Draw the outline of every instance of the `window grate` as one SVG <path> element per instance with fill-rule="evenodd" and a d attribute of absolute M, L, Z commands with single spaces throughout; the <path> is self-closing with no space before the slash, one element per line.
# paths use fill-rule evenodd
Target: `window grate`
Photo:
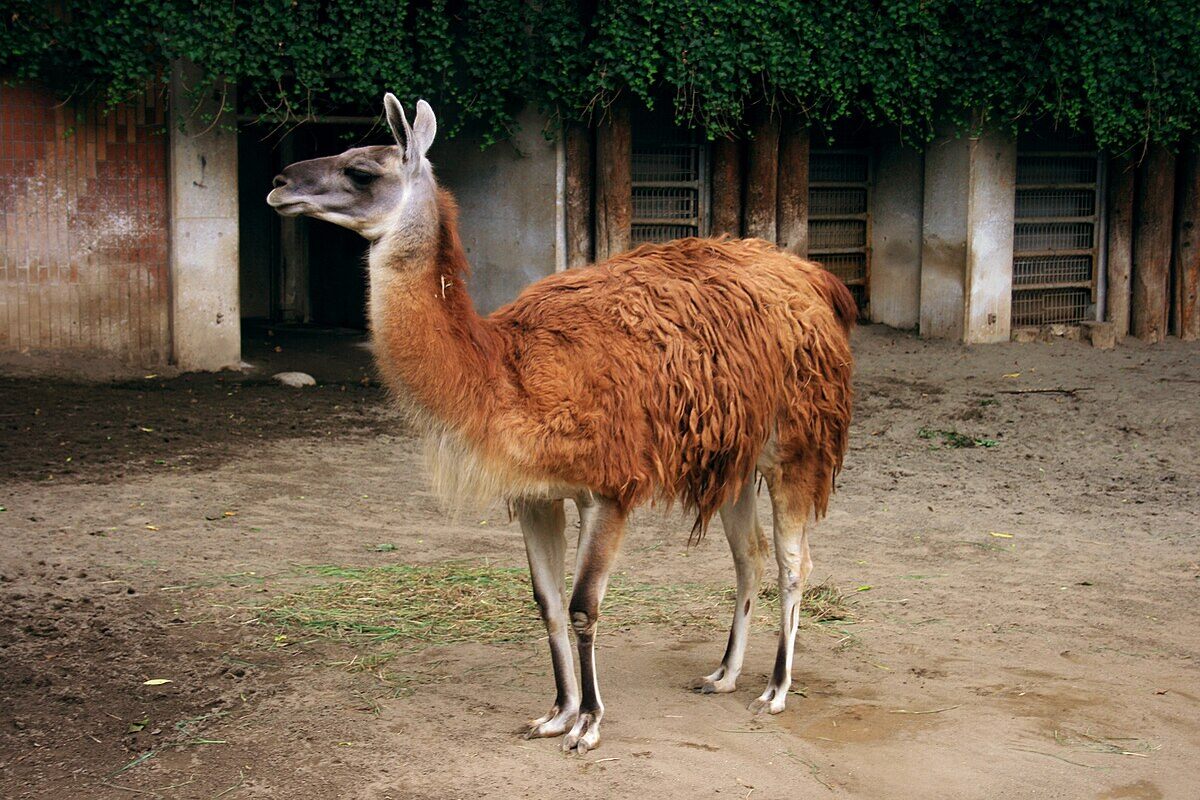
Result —
<path fill-rule="evenodd" d="M 1077 256 L 1017 257 L 1014 261 L 1014 286 L 1024 286 L 1050 284 L 1090 283 L 1092 270 L 1091 256 Z"/>
<path fill-rule="evenodd" d="M 870 264 L 870 190 L 871 164 L 868 150 L 813 150 L 810 155 L 809 170 L 809 255 L 849 286 L 862 313 L 867 308 Z"/>
<path fill-rule="evenodd" d="M 1066 223 L 1018 222 L 1015 227 L 1014 250 L 1020 252 L 1034 252 L 1064 250 L 1080 250 L 1093 248 L 1094 222 Z"/>
<path fill-rule="evenodd" d="M 821 262 L 823 267 L 834 274 L 846 284 L 862 284 L 866 278 L 866 253 L 849 253 L 847 254 L 835 254 L 822 257 Z"/>
<path fill-rule="evenodd" d="M 653 144 L 643 143 L 640 147 L 636 141 L 632 159 L 632 179 L 633 183 L 646 182 L 694 182 L 699 180 L 700 156 L 700 148 L 693 144 Z"/>
<path fill-rule="evenodd" d="M 648 118 L 634 125 L 632 163 L 632 217 L 631 240 L 634 245 L 702 235 L 707 232 L 708 189 L 706 185 L 706 149 L 690 132 L 661 120 Z"/>
<path fill-rule="evenodd" d="M 631 240 L 633 245 L 656 242 L 660 243 L 682 238 L 693 237 L 697 235 L 695 226 L 686 225 L 660 225 L 641 223 L 636 223 L 632 225 Z"/>
<path fill-rule="evenodd" d="M 1099 160 L 1095 152 L 1022 152 L 1018 151 L 1014 241 L 1012 326 L 1031 326 L 1078 323 L 1094 317 L 1097 288 L 1099 201 Z"/>
<path fill-rule="evenodd" d="M 810 220 L 810 238 L 811 246 L 818 249 L 835 248 L 860 248 L 866 246 L 866 220 L 848 219 L 844 220 Z"/>
<path fill-rule="evenodd" d="M 1013 302 L 1014 325 L 1068 324 L 1077 323 L 1086 318 L 1091 301 L 1091 292 L 1089 288 L 1022 291 L 1014 291 Z"/>
<path fill-rule="evenodd" d="M 694 189 L 686 188 L 654 187 L 638 187 L 633 196 L 633 214 L 635 219 L 653 219 L 690 220 L 698 217 L 698 194 Z"/>
<path fill-rule="evenodd" d="M 1077 155 L 1018 154 L 1017 184 L 1058 184 L 1071 183 L 1094 184 L 1096 180 L 1097 159 L 1095 153 L 1081 153 Z"/>
<path fill-rule="evenodd" d="M 822 215 L 842 215 L 863 214 L 867 213 L 867 193 L 865 188 L 831 188 L 822 187 L 810 189 L 809 216 Z"/>
<path fill-rule="evenodd" d="M 1091 217 L 1095 212 L 1095 193 L 1093 189 L 1018 189 L 1016 199 L 1016 218 L 1055 217 Z"/>
<path fill-rule="evenodd" d="M 853 151 L 813 151 L 810 155 L 810 183 L 867 183 L 869 174 L 869 159 L 865 153 Z"/>

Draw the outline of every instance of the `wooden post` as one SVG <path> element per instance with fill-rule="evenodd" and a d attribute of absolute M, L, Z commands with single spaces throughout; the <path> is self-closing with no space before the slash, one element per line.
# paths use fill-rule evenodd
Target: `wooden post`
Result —
<path fill-rule="evenodd" d="M 1200 143 L 1193 142 L 1186 145 L 1179 160 L 1179 184 L 1180 196 L 1175 223 L 1174 278 L 1174 299 L 1175 319 L 1174 332 L 1181 338 L 1188 341 L 1200 339 Z"/>
<path fill-rule="evenodd" d="M 713 236 L 724 234 L 739 238 L 742 234 L 742 170 L 741 149 L 739 141 L 721 138 L 712 144 L 711 232 Z"/>
<path fill-rule="evenodd" d="M 1132 334 L 1149 343 L 1161 342 L 1167 334 L 1169 302 L 1169 282 L 1173 225 L 1175 168 L 1175 157 L 1160 145 L 1152 145 L 1139 169 L 1137 198 L 1135 204 L 1135 224 L 1131 316 Z"/>
<path fill-rule="evenodd" d="M 278 285 L 279 296 L 277 301 L 281 318 L 285 321 L 309 322 L 311 317 L 310 297 L 309 222 L 306 217 L 286 217 L 280 219 L 280 264 L 281 278 Z M 300 159 L 296 151 L 296 134 L 290 131 L 281 140 L 279 148 L 281 169 Z"/>
<path fill-rule="evenodd" d="M 792 117 L 785 122 L 781 130 L 779 154 L 777 213 L 778 243 L 781 248 L 805 258 L 808 250 L 809 178 L 810 140 L 808 128 L 800 119 Z"/>
<path fill-rule="evenodd" d="M 744 218 L 744 232 L 747 237 L 756 237 L 775 243 L 777 236 L 777 214 L 778 163 L 780 130 L 778 119 L 771 114 L 769 108 L 763 108 L 756 114 L 751 126 L 752 139 L 749 143 Z"/>
<path fill-rule="evenodd" d="M 564 142 L 566 164 L 565 187 L 566 221 L 566 267 L 571 268 L 585 266 L 593 261 L 592 230 L 593 183 L 592 130 L 581 123 L 570 122 L 565 125 Z"/>
<path fill-rule="evenodd" d="M 1115 337 L 1118 342 L 1128 336 L 1130 324 L 1131 282 L 1133 253 L 1133 218 L 1136 169 L 1135 165 L 1127 159 L 1110 158 L 1107 173 L 1107 253 L 1106 276 L 1107 280 L 1105 320 L 1113 324 Z"/>
<path fill-rule="evenodd" d="M 631 238 L 632 210 L 632 146 L 629 108 L 626 103 L 619 101 L 610 106 L 597 131 L 596 164 L 595 255 L 597 262 L 603 261 L 629 249 Z"/>

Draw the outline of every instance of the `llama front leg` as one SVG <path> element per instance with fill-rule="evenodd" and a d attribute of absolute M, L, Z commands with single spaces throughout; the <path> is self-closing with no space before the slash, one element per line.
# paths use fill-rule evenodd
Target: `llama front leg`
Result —
<path fill-rule="evenodd" d="M 580 664 L 581 702 L 578 719 L 563 741 L 564 752 L 574 750 L 581 754 L 597 747 L 600 739 L 600 724 L 604 710 L 599 691 L 595 660 L 595 638 L 600 608 L 625 527 L 625 513 L 612 501 L 589 498 L 579 500 L 581 526 L 574 585 L 569 607 L 572 626 L 575 631 Z"/>
<path fill-rule="evenodd" d="M 565 518 L 562 500 L 519 500 L 514 507 L 520 521 L 527 552 L 534 595 L 546 626 L 556 686 L 556 696 L 553 707 L 545 716 L 529 722 L 523 736 L 527 739 L 562 735 L 574 725 L 578 714 L 580 695 L 575 675 L 564 607 Z"/>
<path fill-rule="evenodd" d="M 757 714 L 765 711 L 776 715 L 784 710 L 790 685 L 795 639 L 799 624 L 802 596 L 806 580 L 812 569 L 812 562 L 809 552 L 806 523 L 808 518 L 807 510 L 797 514 L 784 499 L 776 497 L 773 490 L 772 496 L 773 506 L 774 547 L 779 571 L 779 590 L 781 611 L 779 640 L 774 669 L 766 690 L 750 704 L 750 709 Z"/>
<path fill-rule="evenodd" d="M 722 693 L 734 691 L 741 670 L 754 603 L 761 582 L 767 543 L 757 517 L 755 482 L 752 476 L 746 483 L 736 499 L 725 504 L 720 510 L 721 519 L 733 556 L 737 580 L 736 602 L 726 651 L 720 665 L 715 671 L 692 682 L 691 687 L 703 693 Z"/>

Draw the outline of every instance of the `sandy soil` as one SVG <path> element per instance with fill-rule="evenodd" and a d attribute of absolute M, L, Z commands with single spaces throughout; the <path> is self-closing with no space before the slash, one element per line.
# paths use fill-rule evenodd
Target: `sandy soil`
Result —
<path fill-rule="evenodd" d="M 808 629 L 798 648 L 795 695 L 782 716 L 752 719 L 745 707 L 765 683 L 774 652 L 772 625 L 755 628 L 741 687 L 732 695 L 697 696 L 684 687 L 720 658 L 727 631 L 640 626 L 601 637 L 600 664 L 607 710 L 602 747 L 582 758 L 563 756 L 556 740 L 522 742 L 512 731 L 548 706 L 553 687 L 544 643 L 406 648 L 378 675 L 356 668 L 373 649 L 259 625 L 256 606 L 304 582 L 303 565 L 423 563 L 459 558 L 522 565 L 520 533 L 500 508 L 448 520 L 427 491 L 414 442 L 399 429 L 354 337 L 258 331 L 250 336 L 251 376 L 144 378 L 104 386 L 0 378 L 0 796 L 7 798 L 375 798 L 540 797 L 933 798 L 1191 798 L 1200 793 L 1200 348 L 1177 343 L 1103 353 L 1073 342 L 964 349 L 869 327 L 856 333 L 858 407 L 851 452 L 829 515 L 814 535 L 815 575 L 853 592 L 860 618 L 848 638 Z M 652 583 L 732 584 L 731 562 L 719 532 L 688 551 L 688 521 L 648 511 L 637 516 L 619 567 L 630 579 Z M 308 369 L 322 384 L 291 391 L 260 378 L 283 367 Z M 919 431 L 951 430 L 997 443 L 993 447 L 947 448 Z M 1078 388 L 1074 394 L 1008 392 Z"/>

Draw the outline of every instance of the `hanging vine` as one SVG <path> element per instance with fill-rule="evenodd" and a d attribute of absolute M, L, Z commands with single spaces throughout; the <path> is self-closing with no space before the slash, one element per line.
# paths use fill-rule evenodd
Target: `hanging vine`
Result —
<path fill-rule="evenodd" d="M 0 29 L 0 73 L 11 79 L 37 79 L 62 91 L 114 105 L 142 88 L 177 58 L 195 61 L 207 82 L 236 82 L 240 112 L 291 121 L 322 113 L 373 113 L 384 89 L 435 101 L 451 133 L 475 125 L 490 142 L 509 135 L 518 109 L 527 101 L 564 118 L 584 118 L 623 93 L 650 105 L 670 97 L 677 118 L 717 136 L 741 129 L 748 106 L 766 103 L 829 127 L 852 117 L 897 127 L 911 142 L 927 141 L 939 125 L 991 124 L 1018 131 L 1047 118 L 1094 136 L 1100 146 L 1123 151 L 1154 141 L 1173 146 L 1200 128 L 1200 0 L 1090 0 L 1086 2 L 1007 0 L 634 0 L 607 3 L 572 0 L 269 0 L 255 4 L 198 0 L 9 0 Z"/>

